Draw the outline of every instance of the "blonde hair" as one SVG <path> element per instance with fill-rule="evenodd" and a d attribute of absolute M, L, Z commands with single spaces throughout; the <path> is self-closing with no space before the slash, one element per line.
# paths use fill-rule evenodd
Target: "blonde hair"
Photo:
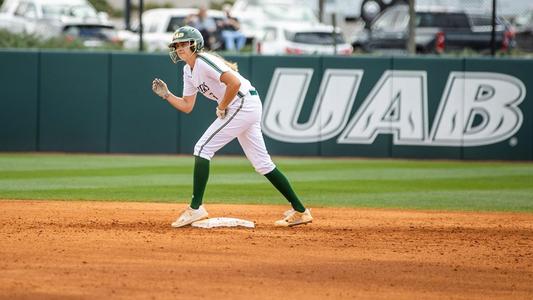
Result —
<path fill-rule="evenodd" d="M 225 65 L 226 65 L 233 70 L 233 71 L 238 72 L 238 64 L 234 62 L 231 62 L 227 60 L 217 53 L 212 51 L 208 51 L 208 53 L 217 57 L 223 61 Z"/>

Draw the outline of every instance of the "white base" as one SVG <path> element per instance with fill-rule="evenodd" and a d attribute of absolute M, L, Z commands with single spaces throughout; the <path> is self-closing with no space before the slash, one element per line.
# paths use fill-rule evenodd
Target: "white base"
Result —
<path fill-rule="evenodd" d="M 191 226 L 195 227 L 204 228 L 227 227 L 235 227 L 240 226 L 250 228 L 254 228 L 255 224 L 254 222 L 241 219 L 233 218 L 220 217 L 218 218 L 211 218 L 198 221 L 192 223 Z"/>

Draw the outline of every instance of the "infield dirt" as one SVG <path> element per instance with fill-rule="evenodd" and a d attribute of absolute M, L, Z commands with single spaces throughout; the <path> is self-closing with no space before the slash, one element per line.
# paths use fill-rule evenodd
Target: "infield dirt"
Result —
<path fill-rule="evenodd" d="M 183 204 L 43 201 L 15 201 L 1 200 L 0 205 L 0 298 L 7 299 L 355 299 L 533 299 L 533 214 L 440 212 L 334 208 L 313 208 L 314 222 L 310 225 L 291 228 L 276 228 L 271 224 L 282 215 L 287 206 L 231 205 L 206 205 L 211 217 L 234 217 L 257 221 L 255 229 L 234 228 L 212 229 L 189 228 L 174 229 L 169 225 L 186 205 Z"/>

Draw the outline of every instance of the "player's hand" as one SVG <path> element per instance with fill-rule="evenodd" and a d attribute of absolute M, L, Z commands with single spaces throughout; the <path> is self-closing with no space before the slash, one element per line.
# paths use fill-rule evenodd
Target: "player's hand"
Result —
<path fill-rule="evenodd" d="M 216 114 L 218 118 L 223 119 L 225 118 L 227 109 L 220 109 L 217 105 L 216 110 Z"/>
<path fill-rule="evenodd" d="M 155 78 L 152 83 L 152 90 L 159 96 L 165 99 L 170 95 L 170 93 L 167 86 L 165 82 L 160 79 L 156 78 Z"/>

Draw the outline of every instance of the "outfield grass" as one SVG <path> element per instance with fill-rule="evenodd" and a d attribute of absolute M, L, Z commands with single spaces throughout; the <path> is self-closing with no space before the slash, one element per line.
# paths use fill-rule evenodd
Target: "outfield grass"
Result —
<path fill-rule="evenodd" d="M 533 212 L 533 163 L 395 160 L 323 159 L 274 158 L 278 167 L 288 176 L 297 192 L 306 204 L 314 207 L 325 206 L 486 211 L 524 211 Z M 0 198 L 9 199 L 113 200 L 118 201 L 171 202 L 188 203 L 191 194 L 193 157 L 158 156 L 78 155 L 46 154 L 0 154 Z M 287 204 L 263 176 L 257 175 L 246 159 L 233 157 L 218 157 L 211 162 L 211 174 L 204 201 L 210 203 Z"/>

